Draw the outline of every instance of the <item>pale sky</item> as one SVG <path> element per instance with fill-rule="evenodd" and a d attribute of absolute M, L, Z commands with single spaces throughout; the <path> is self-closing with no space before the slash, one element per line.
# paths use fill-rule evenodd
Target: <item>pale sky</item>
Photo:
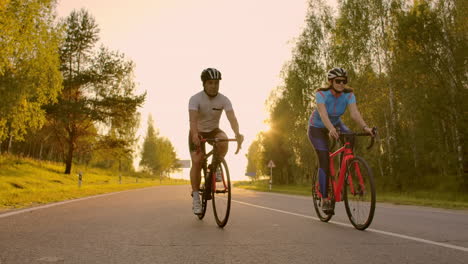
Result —
<path fill-rule="evenodd" d="M 60 0 L 57 9 L 59 17 L 67 17 L 73 9 L 85 8 L 95 17 L 100 29 L 100 43 L 112 50 L 117 50 L 123 53 L 136 64 L 135 78 L 138 86 L 138 94 L 147 91 L 146 103 L 140 111 L 142 115 L 141 126 L 139 133 L 142 139 L 146 132 L 148 115 L 152 114 L 157 129 L 173 143 L 179 159 L 190 159 L 187 140 L 189 127 L 188 116 L 188 102 L 190 97 L 203 89 L 199 74 L 204 68 L 213 67 L 221 71 L 223 79 L 220 84 L 220 92 L 230 98 L 240 125 L 240 132 L 246 136 L 243 148 L 238 155 L 234 155 L 235 144 L 231 144 L 231 148 L 226 158 L 230 166 L 231 179 L 235 180 L 248 179 L 244 176 L 247 163 L 246 155 L 248 148 L 260 131 L 268 128 L 264 122 L 268 117 L 264 102 L 275 87 L 282 85 L 280 73 L 284 64 L 290 59 L 297 38 L 305 25 L 304 21 L 307 9 L 307 0 L 112 0 Z M 224 113 L 220 125 L 230 138 L 234 136 Z M 188 169 L 175 177 L 189 178 Z"/>

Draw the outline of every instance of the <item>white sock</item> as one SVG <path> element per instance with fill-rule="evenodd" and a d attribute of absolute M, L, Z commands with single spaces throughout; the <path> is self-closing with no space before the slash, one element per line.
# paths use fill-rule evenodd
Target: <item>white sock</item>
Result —
<path fill-rule="evenodd" d="M 193 199 L 196 200 L 200 200 L 199 196 L 199 192 L 197 191 L 193 191 Z"/>

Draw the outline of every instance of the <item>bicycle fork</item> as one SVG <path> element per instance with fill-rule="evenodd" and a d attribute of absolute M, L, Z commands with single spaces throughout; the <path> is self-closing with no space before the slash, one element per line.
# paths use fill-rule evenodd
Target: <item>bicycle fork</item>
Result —
<path fill-rule="evenodd" d="M 353 180 L 350 178 L 353 177 L 348 174 L 347 176 L 349 185 L 350 185 L 350 191 L 352 195 L 363 194 L 365 193 L 365 186 L 361 172 L 360 168 L 358 164 L 359 163 L 354 163 L 355 174 L 354 176 L 358 178 L 361 189 L 358 194 L 357 192 L 356 192 L 354 187 Z"/>
<path fill-rule="evenodd" d="M 221 168 L 217 168 L 216 170 L 210 170 L 210 174 L 213 193 L 223 193 L 227 191 L 227 188 L 225 179 L 224 174 Z M 217 169 L 219 169 L 221 174 L 221 177 L 224 189 L 220 190 L 217 190 L 217 184 L 216 186 L 217 180 Z M 221 163 L 219 163 L 219 166 L 221 166 Z"/>

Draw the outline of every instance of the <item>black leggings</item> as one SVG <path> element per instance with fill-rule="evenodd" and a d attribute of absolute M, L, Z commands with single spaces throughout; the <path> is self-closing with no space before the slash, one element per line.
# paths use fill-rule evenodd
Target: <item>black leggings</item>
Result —
<path fill-rule="evenodd" d="M 319 164 L 318 173 L 320 189 L 323 197 L 326 198 L 328 197 L 328 175 L 330 175 L 329 166 L 329 143 L 328 130 L 324 128 L 320 128 L 309 126 L 308 133 L 309 139 L 313 146 L 316 152 Z"/>

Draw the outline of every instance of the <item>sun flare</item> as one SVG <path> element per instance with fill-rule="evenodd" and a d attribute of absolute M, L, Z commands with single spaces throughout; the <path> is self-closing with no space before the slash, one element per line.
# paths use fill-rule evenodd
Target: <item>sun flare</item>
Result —
<path fill-rule="evenodd" d="M 271 129 L 271 128 L 270 124 L 266 123 L 264 123 L 262 131 L 267 132 Z"/>

